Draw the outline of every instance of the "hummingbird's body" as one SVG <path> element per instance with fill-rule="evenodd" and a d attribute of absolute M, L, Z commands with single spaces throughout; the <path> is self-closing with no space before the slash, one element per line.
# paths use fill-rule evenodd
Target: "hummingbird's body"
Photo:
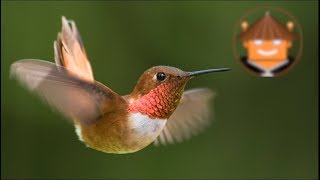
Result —
<path fill-rule="evenodd" d="M 128 117 L 122 118 L 120 116 L 112 117 L 117 114 L 102 118 L 99 123 L 87 126 L 81 126 L 76 127 L 80 132 L 79 136 L 89 147 L 108 153 L 128 153 L 135 152 L 145 147 L 154 141 L 163 129 L 167 121 L 166 119 L 152 119 L 147 116 L 140 113 L 127 113 Z"/>
<path fill-rule="evenodd" d="M 161 72 L 168 74 L 170 70 L 178 70 L 171 67 L 164 66 L 160 66 L 149 69 L 140 79 L 140 82 L 133 92 L 129 95 L 123 96 L 121 100 L 116 100 L 119 107 L 115 108 L 116 112 L 106 114 L 94 123 L 89 125 L 76 124 L 76 130 L 80 140 L 84 141 L 88 146 L 109 153 L 128 153 L 137 151 L 145 147 L 154 141 L 163 129 L 169 117 L 174 111 L 178 105 L 181 98 L 186 81 L 175 81 L 162 84 L 153 89 L 144 95 L 141 94 L 141 89 L 145 89 L 145 85 L 143 85 L 144 79 L 149 79 L 149 75 L 158 72 L 161 68 Z M 186 75 L 187 74 L 180 70 L 181 75 Z"/>
<path fill-rule="evenodd" d="M 185 72 L 177 68 L 166 66 L 154 66 L 143 73 L 131 94 L 124 96 L 119 95 L 94 79 L 90 63 L 86 55 L 84 47 L 74 22 L 71 20 L 71 27 L 63 16 L 62 21 L 62 31 L 54 43 L 55 57 L 55 64 L 46 61 L 29 59 L 16 62 L 11 67 L 11 75 L 22 83 L 29 89 L 35 92 L 52 106 L 73 121 L 80 140 L 84 142 L 88 147 L 107 153 L 131 153 L 142 149 L 151 143 L 160 144 L 167 144 L 184 140 L 197 133 L 209 124 L 208 117 L 209 110 L 208 103 L 213 94 L 209 89 L 197 89 L 184 92 L 185 85 L 194 75 L 227 70 L 229 69 L 215 69 L 192 72 Z"/>

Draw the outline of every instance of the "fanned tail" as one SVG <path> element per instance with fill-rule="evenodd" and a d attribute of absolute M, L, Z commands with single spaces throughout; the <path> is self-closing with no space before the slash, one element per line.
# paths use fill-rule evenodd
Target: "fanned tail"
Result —
<path fill-rule="evenodd" d="M 94 79 L 90 63 L 88 59 L 78 30 L 74 21 L 69 21 L 62 15 L 62 29 L 60 33 L 58 33 L 58 37 L 56 41 L 54 41 L 54 45 L 55 61 L 57 65 L 65 67 L 68 71 L 70 73 L 84 80 L 92 82 L 94 81 Z"/>

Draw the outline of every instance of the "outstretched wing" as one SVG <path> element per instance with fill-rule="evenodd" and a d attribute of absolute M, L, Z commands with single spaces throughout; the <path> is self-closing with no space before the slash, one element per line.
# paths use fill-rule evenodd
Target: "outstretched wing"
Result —
<path fill-rule="evenodd" d="M 96 81 L 92 82 L 88 82 L 70 74 L 64 67 L 51 63 L 47 61 L 26 59 L 15 62 L 11 67 L 11 76 L 20 82 L 28 89 L 34 92 L 49 103 L 53 107 L 69 118 L 84 123 L 91 123 L 98 119 L 105 113 L 112 110 L 112 106 L 119 98 L 123 100 L 122 97 L 117 94 L 107 87 Z"/>
<path fill-rule="evenodd" d="M 189 90 L 183 93 L 182 98 L 178 106 L 174 112 L 171 116 L 167 121 L 166 125 L 163 130 L 157 138 L 153 144 L 158 145 L 163 144 L 161 145 L 171 144 L 177 142 L 181 142 L 188 139 L 192 136 L 197 134 L 207 127 L 210 123 L 209 115 L 210 111 L 209 100 L 215 95 L 212 91 L 208 89 L 195 89 L 193 90 Z"/>
<path fill-rule="evenodd" d="M 87 57 L 79 32 L 74 21 L 68 21 L 63 15 L 62 20 L 62 28 L 61 33 L 58 34 L 58 39 L 54 42 L 55 60 L 56 64 L 65 67 L 69 72 L 78 77 L 85 80 L 92 82 L 94 81 L 94 79 L 90 63 Z M 72 26 L 70 28 L 69 22 Z"/>

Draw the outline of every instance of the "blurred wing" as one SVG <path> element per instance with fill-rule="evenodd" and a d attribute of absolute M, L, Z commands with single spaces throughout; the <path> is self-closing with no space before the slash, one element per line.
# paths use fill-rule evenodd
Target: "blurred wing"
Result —
<path fill-rule="evenodd" d="M 69 74 L 66 69 L 55 64 L 46 61 L 25 59 L 15 62 L 11 67 L 11 77 L 16 79 L 28 89 L 34 92 L 49 103 L 53 107 L 69 118 L 85 123 L 92 123 L 105 113 L 107 113 L 106 109 L 112 109 L 111 106 L 117 98 L 122 98 L 110 89 L 98 82 L 87 82 Z"/>
<path fill-rule="evenodd" d="M 69 72 L 78 77 L 87 81 L 94 82 L 94 79 L 90 63 L 88 59 L 78 30 L 74 21 L 67 21 L 63 15 L 62 20 L 62 28 L 61 33 L 58 34 L 58 39 L 54 42 L 55 60 L 57 64 L 66 68 Z M 70 28 L 69 22 L 72 26 Z"/>
<path fill-rule="evenodd" d="M 184 92 L 182 96 L 181 100 L 178 106 L 174 112 L 171 116 L 167 121 L 166 125 L 163 130 L 157 138 L 154 143 L 156 145 L 163 144 L 161 145 L 171 144 L 177 142 L 181 142 L 188 139 L 192 136 L 197 134 L 200 132 L 210 124 L 209 116 L 210 112 L 209 100 L 215 95 L 211 90 L 207 89 L 194 89 L 190 90 Z"/>

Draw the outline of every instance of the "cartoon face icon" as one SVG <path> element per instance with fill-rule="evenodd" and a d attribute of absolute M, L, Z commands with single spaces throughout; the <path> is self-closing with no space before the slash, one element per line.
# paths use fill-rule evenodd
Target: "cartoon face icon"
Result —
<path fill-rule="evenodd" d="M 278 68 L 283 68 L 283 66 L 288 66 L 292 63 L 293 59 L 289 56 L 288 51 L 292 46 L 292 41 L 296 39 L 296 35 L 292 33 L 293 26 L 293 22 L 288 22 L 286 26 L 281 24 L 281 23 L 271 16 L 269 12 L 266 12 L 264 16 L 258 20 L 249 27 L 248 23 L 244 21 L 241 25 L 243 30 L 239 37 L 242 41 L 243 46 L 247 51 L 247 56 L 241 59 L 249 68 L 253 68 L 257 69 L 262 72 L 261 76 L 270 77 L 274 75 L 272 71 L 276 70 Z"/>
<path fill-rule="evenodd" d="M 287 59 L 288 55 L 287 53 L 292 44 L 290 41 L 283 39 L 274 39 L 270 40 L 258 39 L 252 39 L 254 40 L 249 40 L 244 42 L 243 45 L 247 50 L 248 56 L 249 59 L 259 64 L 260 64 L 267 69 L 270 69 L 275 66 L 283 60 Z"/>

